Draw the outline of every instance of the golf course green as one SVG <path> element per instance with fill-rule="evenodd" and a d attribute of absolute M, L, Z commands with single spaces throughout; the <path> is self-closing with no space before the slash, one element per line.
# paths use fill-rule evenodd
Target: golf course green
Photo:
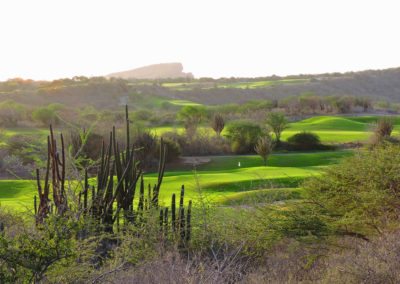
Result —
<path fill-rule="evenodd" d="M 167 170 L 160 195 L 162 202 L 169 202 L 171 194 L 179 192 L 181 185 L 185 184 L 187 197 L 196 201 L 199 195 L 206 196 L 209 202 L 223 204 L 237 203 L 241 200 L 247 200 L 252 196 L 264 197 L 275 194 L 279 196 L 297 196 L 301 191 L 299 187 L 302 180 L 311 175 L 317 175 L 326 167 L 337 162 L 341 158 L 351 155 L 353 151 L 331 151 L 329 152 L 290 153 L 276 153 L 270 156 L 266 167 L 262 165 L 262 159 L 256 155 L 238 156 L 213 156 L 204 158 L 206 162 L 195 166 L 187 165 L 181 169 Z M 291 123 L 282 135 L 283 140 L 296 133 L 303 131 L 310 131 L 319 135 L 322 142 L 335 144 L 348 142 L 367 141 L 371 134 L 372 125 L 377 121 L 377 116 L 344 117 L 336 116 L 319 116 Z M 33 197 L 36 193 L 36 182 L 32 180 L 0 180 L 0 202 L 1 206 L 18 210 L 32 209 Z M 29 130 L 8 129 L 2 132 L 8 137 L 17 134 L 35 134 L 45 135 L 45 129 Z M 175 130 L 179 132 L 183 132 L 182 126 L 161 126 L 152 130 L 159 135 L 167 131 Z M 398 134 L 400 127 L 400 118 L 394 118 L 395 126 L 394 135 Z M 155 174 L 146 174 L 146 183 L 155 183 Z M 69 185 L 70 191 L 79 191 L 79 187 L 76 182 Z M 209 126 L 202 126 L 199 131 L 207 131 L 213 133 Z"/>
<path fill-rule="evenodd" d="M 208 162 L 193 168 L 193 170 L 175 170 L 166 172 L 160 193 L 161 203 L 169 202 L 170 196 L 174 193 L 178 194 L 182 185 L 186 186 L 186 196 L 196 202 L 200 195 L 207 198 L 208 202 L 215 203 L 228 202 L 231 197 L 237 201 L 241 198 L 249 198 L 242 193 L 259 194 L 260 190 L 264 190 L 264 195 L 268 195 L 268 191 L 278 188 L 296 188 L 303 179 L 311 175 L 318 175 L 323 168 L 337 162 L 341 158 L 351 155 L 352 151 L 337 151 L 335 152 L 297 153 L 281 154 L 275 154 L 271 156 L 266 167 L 262 165 L 262 160 L 257 155 L 241 156 L 218 156 L 208 157 Z M 0 180 L 0 204 L 5 207 L 17 210 L 31 210 L 33 205 L 33 198 L 37 193 L 35 180 Z M 155 174 L 148 174 L 144 180 L 148 183 L 154 183 L 156 179 Z M 79 184 L 71 183 L 68 187 L 73 191 L 79 191 Z M 275 190 L 270 193 L 276 194 Z"/>

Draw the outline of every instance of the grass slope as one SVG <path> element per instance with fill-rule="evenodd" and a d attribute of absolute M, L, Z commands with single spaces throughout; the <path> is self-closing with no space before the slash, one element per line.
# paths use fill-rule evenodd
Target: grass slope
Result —
<path fill-rule="evenodd" d="M 318 116 L 289 124 L 289 126 L 282 134 L 282 139 L 285 140 L 296 133 L 303 131 L 311 131 L 319 135 L 323 143 L 340 143 L 361 141 L 362 142 L 368 140 L 372 133 L 373 125 L 380 118 L 376 116 L 348 117 L 330 116 Z M 398 134 L 400 129 L 400 118 L 397 117 L 394 119 L 395 127 L 394 135 Z"/>
<path fill-rule="evenodd" d="M 166 172 L 160 195 L 161 202 L 168 205 L 172 193 L 178 194 L 182 183 L 186 188 L 186 196 L 196 202 L 199 195 L 199 187 L 209 202 L 228 204 L 230 199 L 237 200 L 258 197 L 259 190 L 266 189 L 265 193 L 260 195 L 259 198 L 272 198 L 271 195 L 278 194 L 275 200 L 285 196 L 293 198 L 294 194 L 284 193 L 273 193 L 265 188 L 289 188 L 298 187 L 299 183 L 308 176 L 318 174 L 325 167 L 346 156 L 351 155 L 351 151 L 342 151 L 338 152 L 302 153 L 280 154 L 271 155 L 267 167 L 262 166 L 262 160 L 257 156 L 236 156 L 212 157 L 209 163 L 201 166 L 195 171 L 187 170 Z M 33 196 L 37 194 L 35 182 L 30 180 L 17 180 L 13 181 L 3 180 L 0 184 L 0 204 L 9 208 L 20 210 L 33 207 Z M 147 174 L 146 182 L 154 183 L 156 179 L 155 174 Z M 237 167 L 240 160 L 242 167 Z"/>
<path fill-rule="evenodd" d="M 313 132 L 320 136 L 321 141 L 324 143 L 331 143 L 364 142 L 368 140 L 372 133 L 373 126 L 379 118 L 378 116 L 346 117 L 334 116 L 317 116 L 289 124 L 287 129 L 283 131 L 281 139 L 285 141 L 289 137 L 297 133 L 304 131 L 308 131 Z M 179 133 L 184 133 L 183 127 L 179 125 L 174 126 L 163 126 L 152 128 L 152 131 L 158 135 L 162 134 L 169 131 L 175 131 Z M 393 133 L 394 135 L 398 135 L 400 131 L 400 117 L 394 118 L 395 127 Z M 205 132 L 211 135 L 215 135 L 213 131 L 209 126 L 200 126 L 199 131 Z M 223 136 L 226 132 L 222 132 Z"/>
<path fill-rule="evenodd" d="M 363 142 L 368 140 L 372 133 L 373 125 L 379 118 L 379 116 L 342 117 L 338 116 L 318 116 L 295 122 L 289 124 L 287 129 L 282 134 L 282 140 L 287 140 L 287 138 L 299 132 L 306 131 L 311 131 L 319 135 L 323 143 L 337 143 L 356 142 L 358 141 Z M 38 134 L 45 138 L 48 133 L 48 129 L 38 128 L 31 128 L 27 129 L 23 128 L 14 128 L 10 129 L 3 129 L 1 133 L 7 138 L 17 134 L 30 135 Z M 157 135 L 161 135 L 166 132 L 175 131 L 180 134 L 184 133 L 184 129 L 182 125 L 176 124 L 178 125 L 165 125 L 151 128 L 151 131 Z M 214 135 L 214 132 L 209 125 L 203 125 L 198 128 L 199 131 L 210 135 Z M 395 117 L 394 120 L 395 126 L 393 134 L 397 136 L 400 132 L 400 117 Z M 171 103 L 177 105 L 197 105 L 196 103 L 183 100 L 172 100 Z"/>

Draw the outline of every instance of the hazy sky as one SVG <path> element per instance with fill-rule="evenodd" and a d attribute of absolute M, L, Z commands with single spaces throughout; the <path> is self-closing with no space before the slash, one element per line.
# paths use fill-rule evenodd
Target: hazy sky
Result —
<path fill-rule="evenodd" d="M 248 76 L 277 75 L 375 69 L 400 66 L 400 15 L 400 1 L 370 0 L 227 0 L 144 0 L 138 1 L 130 0 L 92 0 L 0 0 L 0 80 L 16 77 L 39 79 L 51 79 L 78 75 L 95 76 L 161 62 L 183 62 L 186 71 L 194 73 L 195 77 Z"/>

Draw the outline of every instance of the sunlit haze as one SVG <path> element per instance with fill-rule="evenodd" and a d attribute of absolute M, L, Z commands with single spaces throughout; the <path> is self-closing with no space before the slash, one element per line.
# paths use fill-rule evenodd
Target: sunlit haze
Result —
<path fill-rule="evenodd" d="M 79 75 L 98 76 L 151 64 L 167 62 L 182 62 L 186 72 L 191 72 L 197 77 L 263 76 L 275 74 L 279 75 L 377 69 L 400 66 L 400 40 L 398 34 L 400 23 L 399 11 L 400 5 L 398 1 L 312 0 L 238 1 L 206 0 L 198 1 L 184 0 L 110 1 L 42 0 L 34 1 L 2 0 L 0 4 L 0 80 L 18 77 L 37 79 L 52 79 Z"/>

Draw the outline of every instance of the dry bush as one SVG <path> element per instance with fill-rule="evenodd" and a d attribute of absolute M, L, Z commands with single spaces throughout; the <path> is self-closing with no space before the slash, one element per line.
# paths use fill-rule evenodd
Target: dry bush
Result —
<path fill-rule="evenodd" d="M 189 257 L 176 253 L 168 253 L 158 259 L 125 271 L 120 271 L 116 270 L 114 273 L 110 273 L 98 283 L 128 283 L 135 284 L 182 283 L 237 283 L 243 280 L 244 272 L 248 267 L 248 263 L 242 259 L 238 258 L 238 250 L 233 250 L 226 253 L 215 252 L 215 257 L 207 257 L 195 256 Z"/>
<path fill-rule="evenodd" d="M 288 246 L 278 247 L 266 257 L 265 263 L 246 275 L 242 283 L 345 283 L 400 283 L 400 231 L 384 234 L 369 242 L 364 241 L 351 238 L 340 238 L 340 246 L 332 247 L 328 250 L 322 247 L 318 248 L 314 251 L 304 244 L 293 250 Z"/>
<path fill-rule="evenodd" d="M 170 141 L 176 142 L 179 146 L 181 150 L 182 155 L 195 156 L 224 154 L 225 153 L 231 153 L 229 143 L 224 137 L 220 136 L 211 135 L 205 132 L 198 131 L 196 135 L 189 141 L 186 137 L 175 132 L 167 132 L 163 134 L 163 138 Z"/>
<path fill-rule="evenodd" d="M 370 140 L 370 144 L 373 146 L 377 145 L 386 140 L 390 140 L 391 136 L 394 126 L 394 122 L 392 118 L 390 117 L 384 117 L 380 119 L 379 119 L 373 130 L 374 132 Z"/>
<path fill-rule="evenodd" d="M 220 135 L 223 130 L 225 126 L 224 118 L 219 114 L 215 114 L 212 120 L 211 125 L 211 126 L 215 132 L 216 132 L 217 136 L 221 136 Z"/>
<path fill-rule="evenodd" d="M 327 283 L 331 283 L 335 282 L 340 283 L 400 283 L 400 231 L 384 234 L 370 242 L 357 242 L 353 249 L 334 255 L 326 260 L 325 266 L 328 268 L 323 280 Z"/>

